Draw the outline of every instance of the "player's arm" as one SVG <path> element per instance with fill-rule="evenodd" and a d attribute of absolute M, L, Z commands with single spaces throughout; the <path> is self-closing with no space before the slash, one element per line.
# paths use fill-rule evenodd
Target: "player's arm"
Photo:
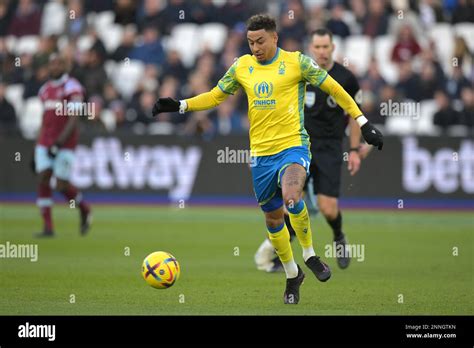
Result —
<path fill-rule="evenodd" d="M 359 151 L 361 131 L 356 121 L 351 117 L 349 120 L 349 137 L 350 147 L 348 159 L 348 169 L 352 177 L 358 172 L 360 168 L 361 159 L 359 155 Z"/>
<path fill-rule="evenodd" d="M 236 77 L 236 69 L 238 61 L 236 61 L 219 81 L 216 87 L 214 87 L 210 92 L 203 93 L 191 98 L 178 101 L 172 98 L 159 98 L 152 109 L 153 116 L 163 112 L 174 112 L 199 111 L 213 108 L 220 104 L 230 95 L 235 93 L 240 87 Z"/>
<path fill-rule="evenodd" d="M 383 146 L 383 134 L 371 124 L 363 114 L 354 100 L 337 81 L 332 78 L 326 71 L 322 69 L 309 57 L 302 54 L 300 56 L 300 65 L 303 79 L 306 81 L 319 88 L 326 93 L 332 96 L 338 105 L 350 116 L 355 119 L 361 130 L 363 136 L 367 143 L 377 146 L 380 151 Z"/>

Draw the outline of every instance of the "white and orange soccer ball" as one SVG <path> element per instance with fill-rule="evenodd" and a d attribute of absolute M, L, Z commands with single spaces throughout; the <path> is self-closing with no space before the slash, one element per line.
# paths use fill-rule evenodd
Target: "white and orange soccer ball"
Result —
<path fill-rule="evenodd" d="M 170 287 L 179 279 L 180 271 L 180 267 L 178 262 L 174 256 L 164 251 L 158 251 L 150 254 L 144 259 L 142 266 L 142 275 L 146 282 L 151 286 L 158 289 L 165 289 Z"/>

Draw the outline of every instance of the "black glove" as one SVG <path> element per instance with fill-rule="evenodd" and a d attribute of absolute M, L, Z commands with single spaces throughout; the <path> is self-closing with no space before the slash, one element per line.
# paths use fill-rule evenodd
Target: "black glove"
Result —
<path fill-rule="evenodd" d="M 175 112 L 179 111 L 180 103 L 180 102 L 172 98 L 167 97 L 169 98 L 159 98 L 157 102 L 154 105 L 152 111 L 152 115 L 154 116 L 160 113 L 169 112 Z"/>
<path fill-rule="evenodd" d="M 371 124 L 368 122 L 361 127 L 361 132 L 366 142 L 376 147 L 378 147 L 378 150 L 382 150 L 383 144 L 383 136 L 381 132 Z"/>
<path fill-rule="evenodd" d="M 48 156 L 54 159 L 56 156 L 59 150 L 59 145 L 56 143 L 52 145 L 52 146 L 48 148 Z"/>

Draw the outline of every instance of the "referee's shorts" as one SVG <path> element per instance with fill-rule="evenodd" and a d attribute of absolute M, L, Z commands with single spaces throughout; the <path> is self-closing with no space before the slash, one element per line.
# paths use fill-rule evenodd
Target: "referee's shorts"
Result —
<path fill-rule="evenodd" d="M 341 175 L 341 171 L 343 160 L 343 150 L 342 139 L 324 138 L 320 138 L 316 139 L 311 139 L 311 152 L 312 156 L 310 168 L 310 175 L 312 178 L 313 188 L 309 187 L 309 190 L 313 189 L 314 194 L 321 194 L 332 197 L 338 198 L 340 195 Z"/>

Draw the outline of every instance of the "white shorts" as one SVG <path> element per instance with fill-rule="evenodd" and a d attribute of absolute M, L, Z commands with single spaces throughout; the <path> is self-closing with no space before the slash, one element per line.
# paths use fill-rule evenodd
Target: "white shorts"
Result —
<path fill-rule="evenodd" d="M 36 173 L 39 173 L 45 170 L 49 169 L 53 169 L 53 176 L 62 180 L 69 181 L 71 174 L 73 162 L 75 157 L 74 150 L 70 149 L 59 149 L 59 150 L 55 158 L 48 157 L 48 151 L 47 147 L 38 144 L 35 148 L 35 155 Z"/>

